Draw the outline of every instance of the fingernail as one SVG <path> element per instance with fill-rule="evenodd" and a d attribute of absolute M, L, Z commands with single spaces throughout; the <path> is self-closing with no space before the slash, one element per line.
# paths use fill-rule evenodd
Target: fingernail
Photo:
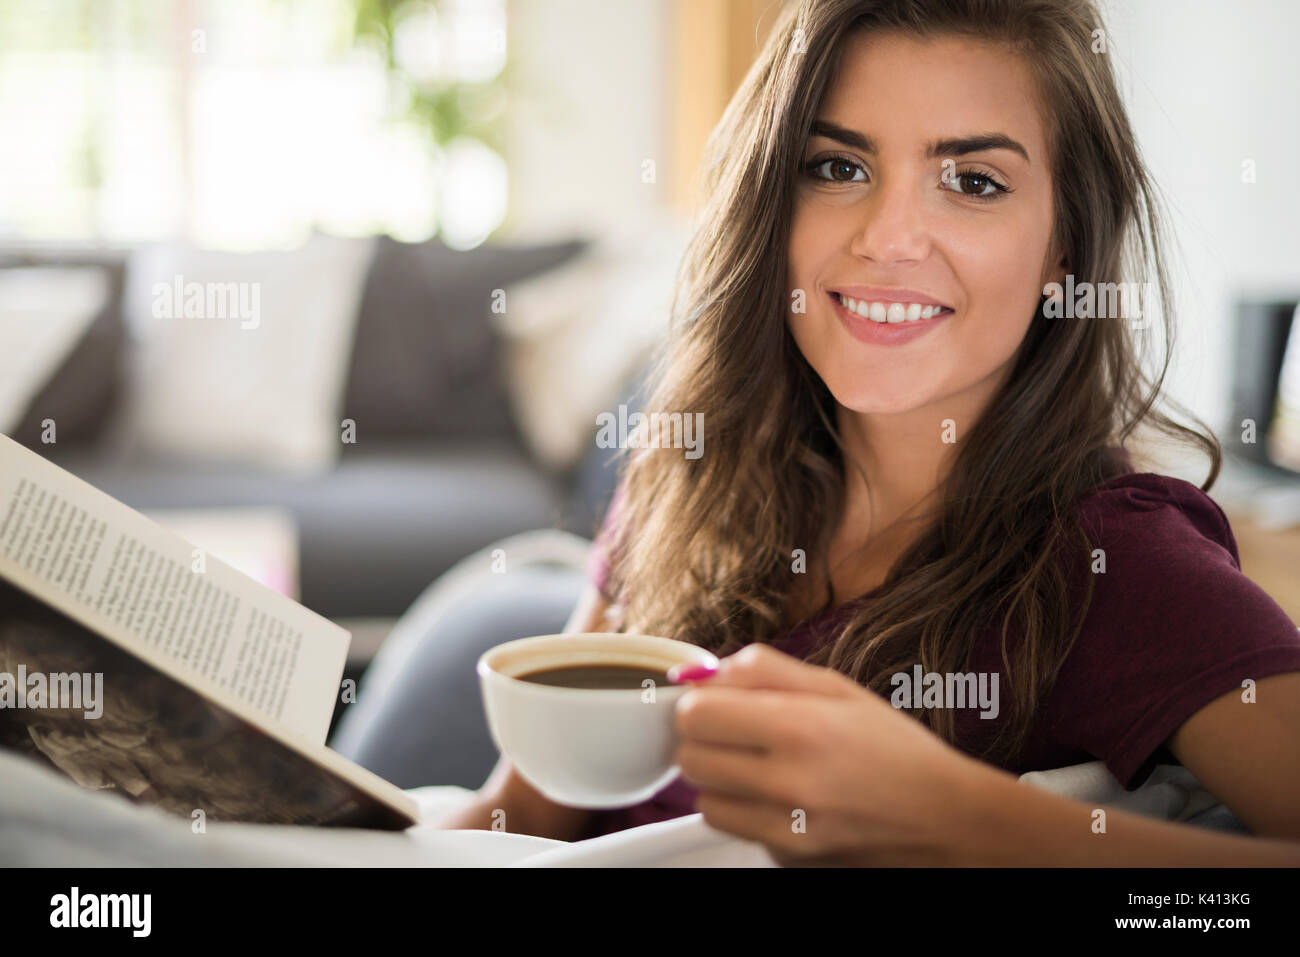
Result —
<path fill-rule="evenodd" d="M 677 684 L 687 681 L 696 681 L 706 679 L 716 674 L 717 667 L 707 664 L 693 664 L 691 665 L 679 665 L 671 667 L 668 672 L 669 679 L 672 683 Z"/>

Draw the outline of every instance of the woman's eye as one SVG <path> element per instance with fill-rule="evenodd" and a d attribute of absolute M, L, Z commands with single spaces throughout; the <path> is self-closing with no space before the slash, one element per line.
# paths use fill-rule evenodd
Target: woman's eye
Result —
<path fill-rule="evenodd" d="M 958 187 L 952 191 L 972 198 L 985 199 L 991 199 L 1002 193 L 1011 192 L 1008 188 L 988 174 L 976 171 L 968 171 L 944 178 L 945 185 L 955 183 Z M 970 191 L 962 188 L 963 181 L 972 187 Z"/>
<path fill-rule="evenodd" d="M 865 170 L 855 162 L 841 157 L 831 157 L 825 159 L 815 160 L 805 165 L 805 171 L 814 178 L 832 182 L 844 183 L 865 181 Z M 855 171 L 862 174 L 861 180 L 855 177 Z"/>

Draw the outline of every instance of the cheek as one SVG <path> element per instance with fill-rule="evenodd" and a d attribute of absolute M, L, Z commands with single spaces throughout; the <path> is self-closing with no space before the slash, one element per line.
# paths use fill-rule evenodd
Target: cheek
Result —
<path fill-rule="evenodd" d="M 1031 230 L 1009 229 L 983 234 L 978 240 L 950 248 L 951 260 L 969 304 L 967 322 L 960 324 L 967 335 L 973 352 L 997 358 L 1005 358 L 1015 351 L 1035 316 L 1041 295 L 1040 255 L 1025 255 L 1026 250 L 1038 250 L 1046 240 Z"/>
<path fill-rule="evenodd" d="M 824 216 L 820 217 L 804 203 L 795 203 L 787 248 L 786 303 L 786 322 L 799 342 L 801 329 L 806 333 L 808 315 L 817 308 L 816 303 L 821 294 L 817 287 L 818 280 L 825 277 L 827 264 L 836 262 L 837 252 L 847 240 L 840 241 Z M 806 311 L 801 314 L 794 311 L 795 303 L 801 300 Z M 802 291 L 801 299 L 796 299 L 796 291 Z"/>

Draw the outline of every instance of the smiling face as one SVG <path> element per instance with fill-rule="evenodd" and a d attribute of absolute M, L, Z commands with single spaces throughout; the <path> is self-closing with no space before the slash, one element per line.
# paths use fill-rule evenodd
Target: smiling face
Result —
<path fill-rule="evenodd" d="M 806 313 L 790 313 L 788 323 L 798 347 L 844 409 L 860 413 L 934 412 L 939 418 L 979 408 L 1003 380 L 1037 310 L 1044 283 L 1062 280 L 1066 269 L 1050 245 L 1053 220 L 1052 186 L 1047 140 L 1028 67 L 1013 54 L 983 42 L 961 38 L 911 39 L 895 33 L 850 36 L 805 148 L 795 192 L 788 261 L 790 287 L 806 293 Z M 924 319 L 933 302 L 946 309 Z"/>

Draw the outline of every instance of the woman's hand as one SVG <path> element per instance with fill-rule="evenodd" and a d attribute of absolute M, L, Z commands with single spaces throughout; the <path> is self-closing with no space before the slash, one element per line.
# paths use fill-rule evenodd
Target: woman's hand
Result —
<path fill-rule="evenodd" d="M 675 719 L 680 738 L 676 759 L 686 780 L 701 790 L 696 808 L 711 827 L 762 843 L 780 864 L 932 864 L 944 862 L 963 825 L 957 819 L 985 766 L 953 748 L 920 723 L 845 676 L 826 668 L 809 665 L 764 645 L 751 645 L 722 660 L 717 674 L 693 685 L 676 705 Z"/>

